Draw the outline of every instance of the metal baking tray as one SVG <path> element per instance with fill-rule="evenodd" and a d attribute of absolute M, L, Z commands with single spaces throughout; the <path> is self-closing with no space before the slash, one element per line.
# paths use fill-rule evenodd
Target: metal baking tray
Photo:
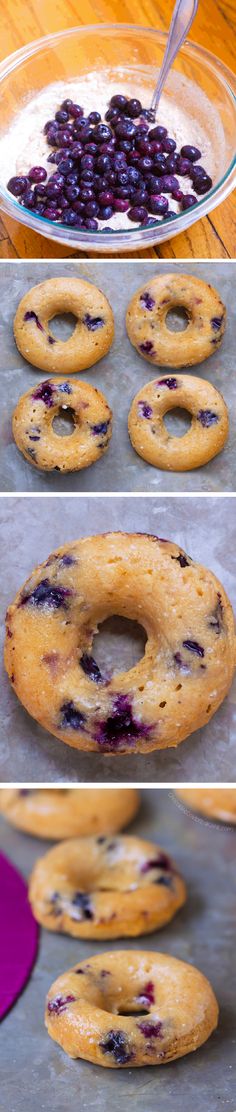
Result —
<path fill-rule="evenodd" d="M 2 1054 L 0 1112 L 49 1112 L 62 1112 L 73 1108 L 85 1112 L 117 1112 L 125 1105 L 126 1112 L 193 1112 L 235 1112 L 236 1070 L 235 1041 L 235 992 L 233 972 L 235 965 L 235 856 L 236 830 L 207 822 L 189 814 L 168 790 L 144 790 L 142 810 L 130 830 L 160 843 L 174 856 L 186 880 L 188 891 L 188 903 L 164 930 L 133 940 L 119 940 L 113 943 L 89 943 L 42 931 L 37 962 L 27 986 L 18 1001 L 1 1024 L 1 1050 Z M 180 1060 L 161 1067 L 119 1070 L 107 1070 L 80 1060 L 70 1060 L 48 1036 L 44 1024 L 44 1004 L 47 991 L 54 979 L 68 968 L 95 953 L 120 948 L 156 950 L 167 952 L 198 967 L 210 979 L 220 1006 L 219 1028 L 202 1048 Z M 15 830 L 1 820 L 0 827 L 0 847 L 27 877 L 36 858 L 47 849 L 48 843 L 31 838 Z"/>
<path fill-rule="evenodd" d="M 236 276 L 234 264 L 227 262 L 209 263 L 169 262 L 154 262 L 146 260 L 86 260 L 1 262 L 0 295 L 1 299 L 0 332 L 1 415 L 0 422 L 0 491 L 53 492 L 126 491 L 155 493 L 171 491 L 236 491 L 236 456 L 234 447 L 236 420 L 235 331 Z M 156 274 L 173 271 L 195 275 L 216 286 L 227 307 L 228 317 L 227 329 L 221 346 L 212 357 L 191 369 L 193 374 L 210 380 L 222 393 L 229 408 L 230 420 L 230 438 L 223 452 L 205 466 L 194 471 L 175 473 L 158 470 L 147 463 L 136 454 L 129 441 L 127 422 L 130 405 L 136 393 L 158 374 L 158 367 L 153 367 L 139 356 L 128 340 L 125 325 L 125 313 L 129 301 L 138 287 Z M 113 435 L 107 454 L 90 468 L 66 475 L 38 471 L 28 463 L 17 449 L 12 436 L 11 423 L 12 413 L 20 396 L 48 375 L 27 363 L 17 351 L 13 334 L 13 319 L 20 299 L 34 285 L 53 276 L 77 276 L 98 285 L 110 300 L 115 317 L 115 341 L 108 355 L 97 364 L 80 375 L 81 381 L 89 382 L 103 391 L 113 411 Z M 62 316 L 53 331 L 62 338 L 68 338 L 68 320 Z M 177 421 L 173 415 L 171 432 L 186 431 L 183 416 Z"/>
<path fill-rule="evenodd" d="M 233 605 L 236 610 L 236 526 L 234 497 L 169 497 L 160 498 L 109 497 L 59 498 L 46 498 L 0 498 L 0 553 L 2 641 L 4 637 L 3 623 L 5 610 L 35 566 L 47 557 L 55 548 L 78 537 L 114 530 L 145 532 L 172 539 L 196 560 L 211 568 L 223 583 Z M 232 686 L 228 697 L 208 724 L 181 743 L 178 747 L 139 755 L 113 756 L 79 752 L 61 742 L 40 727 L 24 710 L 10 687 L 7 676 L 3 672 L 0 705 L 0 781 L 7 782 L 14 776 L 16 782 L 76 781 L 87 782 L 136 781 L 154 783 L 172 781 L 236 781 L 236 681 Z M 142 656 L 142 642 L 134 625 L 129 636 L 117 636 L 117 625 L 111 620 L 109 637 L 102 633 L 107 667 L 117 667 L 117 657 L 121 668 L 129 669 L 135 662 L 137 649 Z"/>

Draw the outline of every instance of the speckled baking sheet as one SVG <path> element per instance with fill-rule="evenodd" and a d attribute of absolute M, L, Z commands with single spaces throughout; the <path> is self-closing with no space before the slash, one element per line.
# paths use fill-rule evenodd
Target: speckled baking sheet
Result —
<path fill-rule="evenodd" d="M 112 530 L 137 531 L 153 533 L 177 542 L 196 560 L 211 568 L 223 583 L 236 611 L 236 544 L 235 497 L 220 498 L 212 496 L 150 498 L 96 497 L 79 498 L 5 498 L 0 500 L 0 569 L 2 589 L 1 617 L 3 634 L 3 619 L 5 609 L 34 566 L 46 558 L 58 546 L 82 536 Z M 142 781 L 151 783 L 173 781 L 236 781 L 236 682 L 232 687 L 229 695 L 210 722 L 174 749 L 151 752 L 146 755 L 104 756 L 79 752 L 64 744 L 41 728 L 23 709 L 4 674 L 0 704 L 0 778 L 3 782 L 14 781 L 84 782 Z M 116 652 L 117 640 L 114 635 L 107 646 L 106 666 L 120 669 L 132 667 L 137 647 L 142 652 L 141 642 L 132 636 L 131 647 L 122 637 Z"/>
<path fill-rule="evenodd" d="M 158 842 L 174 855 L 187 883 L 188 900 L 186 905 L 166 928 L 135 940 L 121 940 L 114 943 L 89 943 L 42 931 L 37 964 L 25 991 L 3 1022 L 1 1030 L 2 1061 L 0 1111 L 16 1112 L 64 1112 L 68 1109 L 78 1109 L 82 1112 L 119 1112 L 124 1105 L 126 1112 L 190 1112 L 235 1112 L 235 993 L 233 973 L 235 962 L 235 856 L 236 830 L 207 822 L 187 813 L 183 807 L 167 790 L 143 792 L 143 808 L 130 830 Z M 163 1067 L 110 1071 L 80 1060 L 72 1062 L 48 1036 L 43 1021 L 45 995 L 52 981 L 69 967 L 97 952 L 104 952 L 110 948 L 160 950 L 197 966 L 210 979 L 220 1005 L 219 1027 L 204 1046 L 195 1053 Z M 2 821 L 0 825 L 0 847 L 27 877 L 36 858 L 44 852 L 49 844 L 30 838 L 15 830 Z"/>
<path fill-rule="evenodd" d="M 235 349 L 236 326 L 235 267 L 228 262 L 208 263 L 130 261 L 69 261 L 62 262 L 10 262 L 1 264 L 0 287 L 0 363 L 1 385 L 0 462 L 0 491 L 62 492 L 77 491 L 151 491 L 231 491 L 236 489 L 236 456 L 235 449 L 236 403 Z M 157 374 L 158 370 L 141 358 L 129 342 L 125 327 L 125 313 L 129 300 L 139 286 L 158 273 L 173 271 L 197 276 L 216 286 L 227 307 L 228 322 L 223 344 L 211 358 L 192 368 L 192 373 L 210 380 L 223 394 L 230 411 L 230 438 L 223 452 L 204 467 L 184 474 L 160 471 L 148 464 L 136 454 L 129 441 L 127 422 L 130 405 L 136 393 Z M 11 423 L 12 412 L 20 396 L 47 375 L 27 363 L 16 350 L 12 328 L 15 311 L 22 296 L 35 284 L 50 277 L 67 275 L 80 277 L 99 285 L 110 300 L 115 316 L 116 338 L 108 356 L 79 376 L 104 392 L 114 412 L 114 424 L 112 440 L 107 454 L 93 466 L 77 473 L 61 475 L 56 472 L 49 474 L 35 470 L 18 451 L 12 438 Z M 171 416 L 172 432 L 185 431 L 187 425 Z M 61 318 L 56 334 L 66 338 L 68 334 L 68 324 Z"/>

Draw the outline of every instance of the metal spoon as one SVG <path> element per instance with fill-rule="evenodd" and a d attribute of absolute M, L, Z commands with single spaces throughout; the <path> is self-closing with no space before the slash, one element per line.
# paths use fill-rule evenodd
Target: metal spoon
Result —
<path fill-rule="evenodd" d="M 153 96 L 151 104 L 151 109 L 155 118 L 163 87 L 166 81 L 167 75 L 180 48 L 185 40 L 197 12 L 199 0 L 176 0 L 175 6 L 170 26 L 166 48 L 156 87 Z"/>

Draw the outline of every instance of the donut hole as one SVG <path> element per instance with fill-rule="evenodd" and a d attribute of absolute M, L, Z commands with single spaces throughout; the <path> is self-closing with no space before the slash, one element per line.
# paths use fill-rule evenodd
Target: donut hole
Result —
<path fill-rule="evenodd" d="M 191 426 L 191 416 L 187 410 L 180 407 L 176 407 L 166 413 L 163 418 L 164 423 L 167 430 L 169 434 L 173 437 L 183 437 L 189 430 Z"/>
<path fill-rule="evenodd" d="M 75 429 L 76 423 L 74 410 L 69 406 L 61 406 L 53 419 L 52 424 L 53 430 L 56 435 L 60 437 L 72 435 Z"/>
<path fill-rule="evenodd" d="M 116 1014 L 124 1017 L 128 1017 L 132 1018 L 134 1014 L 138 1018 L 143 1018 L 141 1017 L 150 1015 L 150 1011 L 146 1008 L 140 1008 L 140 1006 L 135 1006 L 135 1003 L 133 1007 L 130 1004 L 129 1008 L 121 1007 L 116 1009 Z"/>
<path fill-rule="evenodd" d="M 65 342 L 73 335 L 75 328 L 77 324 L 77 319 L 75 315 L 71 313 L 63 313 L 54 314 L 49 323 L 50 325 L 50 333 L 58 340 Z"/>
<path fill-rule="evenodd" d="M 96 635 L 95 650 L 96 661 L 100 669 L 101 673 L 112 673 L 112 675 L 120 671 L 127 671 L 135 666 L 144 655 L 147 636 L 143 627 L 138 622 L 116 615 L 114 615 L 100 624 Z"/>
<path fill-rule="evenodd" d="M 165 322 L 168 331 L 175 332 L 181 332 L 187 329 L 190 322 L 190 317 L 186 309 L 182 306 L 175 306 L 168 310 L 166 315 Z"/>

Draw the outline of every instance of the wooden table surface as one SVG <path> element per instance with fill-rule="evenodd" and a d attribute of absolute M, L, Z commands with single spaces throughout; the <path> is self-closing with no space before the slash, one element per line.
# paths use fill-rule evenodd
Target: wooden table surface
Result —
<path fill-rule="evenodd" d="M 74 0 L 33 0 L 29 3 L 24 0 L 0 0 L 1 29 L 0 60 L 22 46 L 44 34 L 70 28 L 77 25 L 107 22 L 134 23 L 164 30 L 168 28 L 174 0 L 130 0 L 83 0 L 81 17 L 79 4 Z M 152 248 L 136 253 L 136 257 L 191 258 L 206 258 L 219 259 L 236 257 L 236 202 L 232 195 L 207 217 L 199 221 L 191 228 L 157 248 Z M 198 13 L 189 37 L 214 53 L 234 70 L 235 56 L 234 48 L 236 24 L 236 11 L 235 0 L 200 0 Z M 71 251 L 68 247 L 62 248 L 20 225 L 2 213 L 0 220 L 0 258 L 46 258 L 87 257 L 87 253 L 82 251 Z"/>

